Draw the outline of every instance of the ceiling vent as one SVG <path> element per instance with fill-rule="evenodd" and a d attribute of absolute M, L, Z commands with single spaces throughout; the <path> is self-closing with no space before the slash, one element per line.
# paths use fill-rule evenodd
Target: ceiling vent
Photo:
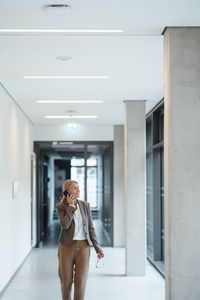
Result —
<path fill-rule="evenodd" d="M 64 4 L 47 4 L 49 5 L 44 5 L 44 8 L 49 8 L 64 9 L 72 7 L 70 6 L 72 5 Z"/>
<path fill-rule="evenodd" d="M 47 14 L 60 15 L 64 15 L 71 12 L 71 5 L 65 4 L 56 4 L 52 3 L 54 4 L 48 4 L 43 6 L 43 7 Z"/>

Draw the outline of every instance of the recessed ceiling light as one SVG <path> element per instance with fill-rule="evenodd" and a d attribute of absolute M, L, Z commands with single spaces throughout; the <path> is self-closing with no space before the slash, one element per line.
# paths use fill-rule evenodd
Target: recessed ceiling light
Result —
<path fill-rule="evenodd" d="M 68 144 L 72 145 L 74 143 L 72 142 L 58 142 L 59 145 L 70 145 Z"/>
<path fill-rule="evenodd" d="M 0 33 L 5 34 L 24 34 L 28 33 L 29 34 L 33 33 L 33 34 L 37 33 L 42 34 L 50 33 L 54 34 L 56 33 L 60 34 L 75 33 L 123 33 L 124 31 L 125 30 L 117 29 L 118 30 L 112 29 L 0 29 Z"/>
<path fill-rule="evenodd" d="M 98 116 L 96 115 L 89 115 L 91 116 L 84 115 L 86 116 L 82 115 L 77 116 L 79 115 L 74 116 L 76 115 L 72 116 L 73 115 L 64 116 L 52 116 L 48 115 L 46 116 L 45 117 L 45 118 L 52 119 L 63 119 L 67 118 L 71 119 L 82 118 L 98 118 Z"/>
<path fill-rule="evenodd" d="M 36 76 L 31 75 L 27 75 L 22 77 L 25 79 L 108 79 L 111 77 L 109 76 L 45 76 L 41 75 L 43 76 L 38 75 Z"/>
<path fill-rule="evenodd" d="M 105 101 L 99 100 L 38 100 L 35 102 L 39 103 L 43 103 L 46 104 L 44 103 L 51 104 L 51 103 L 53 104 L 62 103 L 60 104 L 65 103 L 81 103 L 79 104 L 86 103 L 102 103 Z"/>

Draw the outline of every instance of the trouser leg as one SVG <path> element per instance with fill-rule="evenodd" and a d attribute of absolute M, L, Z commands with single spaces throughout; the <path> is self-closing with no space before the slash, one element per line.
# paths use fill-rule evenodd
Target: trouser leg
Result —
<path fill-rule="evenodd" d="M 60 243 L 59 242 L 58 253 L 58 259 L 59 263 L 58 268 L 58 275 L 60 279 L 61 289 L 62 296 L 62 300 L 71 300 L 71 291 L 73 280 L 73 276 L 74 258 L 74 254 L 73 247 L 71 246 L 64 245 Z"/>
<path fill-rule="evenodd" d="M 80 246 L 79 250 L 76 250 L 75 259 L 75 267 L 74 286 L 74 300 L 84 300 L 85 293 L 86 289 L 86 285 L 88 276 L 89 265 L 90 255 L 90 247 L 87 241 L 85 240 L 81 241 L 80 242 Z"/>

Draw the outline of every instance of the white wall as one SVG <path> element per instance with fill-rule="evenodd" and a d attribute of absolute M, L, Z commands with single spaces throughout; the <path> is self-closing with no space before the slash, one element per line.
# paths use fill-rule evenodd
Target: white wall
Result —
<path fill-rule="evenodd" d="M 0 87 L 0 189 L 1 193 L 0 206 L 0 264 L 1 268 L 0 277 L 0 293 L 31 249 L 31 221 L 30 198 L 30 171 L 32 144 L 32 126 L 26 117 L 4 90 Z M 18 182 L 18 195 L 17 199 L 12 199 L 12 181 L 14 180 Z"/>
<path fill-rule="evenodd" d="M 90 125 L 78 124 L 78 126 L 77 130 L 73 130 L 69 128 L 68 129 L 67 123 L 65 124 L 50 126 L 44 125 L 38 126 L 34 126 L 34 140 L 37 141 L 54 141 L 52 140 L 59 141 L 65 140 L 68 141 L 112 141 L 113 139 L 113 125 L 108 125 L 104 126 L 100 125 Z"/>

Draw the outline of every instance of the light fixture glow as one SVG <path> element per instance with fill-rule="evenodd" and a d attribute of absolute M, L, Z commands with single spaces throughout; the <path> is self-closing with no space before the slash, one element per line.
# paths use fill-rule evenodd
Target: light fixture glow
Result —
<path fill-rule="evenodd" d="M 43 34 L 50 33 L 89 33 L 122 33 L 125 31 L 122 29 L 0 29 L 0 33 L 9 34 L 16 34 L 33 33 L 45 33 Z"/>
<path fill-rule="evenodd" d="M 45 117 L 45 118 L 50 119 L 64 119 L 68 118 L 70 119 L 85 118 L 98 118 L 98 116 L 96 115 L 89 115 L 91 116 L 83 115 L 77 115 L 71 116 L 73 115 L 58 116 L 54 116 L 48 115 L 46 116 Z"/>
<path fill-rule="evenodd" d="M 72 145 L 74 143 L 72 142 L 58 142 L 58 145 Z"/>
<path fill-rule="evenodd" d="M 26 75 L 22 77 L 25 79 L 108 79 L 111 77 L 109 76 L 45 76 L 41 75 L 43 76 L 38 75 L 34 76 L 36 75 Z"/>
<path fill-rule="evenodd" d="M 78 126 L 76 123 L 69 123 L 68 126 L 69 129 L 73 130 L 77 130 Z"/>
<path fill-rule="evenodd" d="M 67 103 L 102 103 L 105 101 L 99 100 L 38 100 L 35 102 L 40 103 L 48 104 Z"/>

